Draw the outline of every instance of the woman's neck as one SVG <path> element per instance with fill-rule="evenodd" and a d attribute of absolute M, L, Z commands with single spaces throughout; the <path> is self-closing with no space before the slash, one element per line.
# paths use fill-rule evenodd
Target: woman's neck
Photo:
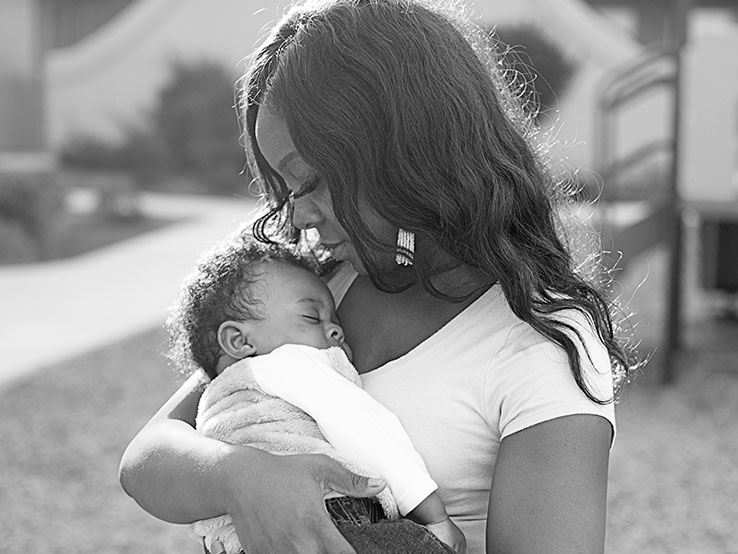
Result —
<path fill-rule="evenodd" d="M 468 296 L 461 302 L 451 302 L 428 292 L 418 283 L 400 293 L 386 293 L 378 290 L 366 276 L 360 276 L 354 281 L 340 305 L 338 311 L 348 343 L 353 347 L 355 365 L 360 374 L 370 371 L 406 354 L 442 328 L 482 295 L 488 288 L 466 279 L 464 275 L 447 273 L 441 283 L 433 284 L 442 288 L 443 293 L 455 297 Z"/>
<path fill-rule="evenodd" d="M 434 273 L 429 278 L 429 283 L 435 292 L 428 292 L 421 282 L 416 283 L 406 291 L 408 297 L 414 297 L 418 298 L 429 297 L 456 304 L 452 299 L 457 299 L 462 304 L 468 304 L 480 296 L 493 285 L 496 281 L 467 266 L 459 265 L 451 268 Z"/>

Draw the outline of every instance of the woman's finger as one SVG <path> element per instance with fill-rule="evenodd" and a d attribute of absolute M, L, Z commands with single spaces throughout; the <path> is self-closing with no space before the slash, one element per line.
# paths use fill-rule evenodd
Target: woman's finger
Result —
<path fill-rule="evenodd" d="M 334 491 L 353 497 L 370 497 L 375 496 L 385 488 L 387 484 L 385 480 L 380 478 L 361 476 L 350 471 L 336 461 L 325 456 L 321 456 L 322 460 L 318 462 L 318 466 L 315 473 L 322 485 L 325 492 Z"/>
<path fill-rule="evenodd" d="M 299 514 L 290 514 L 289 518 L 271 532 L 257 534 L 253 519 L 249 522 L 235 522 L 244 524 L 242 528 L 246 527 L 252 530 L 248 535 L 241 538 L 242 545 L 246 546 L 245 551 L 251 554 L 293 553 L 298 554 L 356 554 L 355 550 L 341 534 L 325 510 L 319 506 L 316 510 L 314 506 L 309 509 L 302 510 Z M 265 527 L 268 521 L 264 520 L 260 526 Z"/>
<path fill-rule="evenodd" d="M 235 456 L 228 465 L 232 487 L 231 500 L 227 508 L 242 546 L 250 554 L 356 554 L 353 549 L 340 533 L 328 514 L 323 501 L 325 491 L 334 490 L 358 496 L 371 496 L 380 491 L 385 485 L 383 481 L 370 483 L 367 478 L 357 476 L 346 470 L 339 463 L 324 455 L 308 454 L 277 456 L 264 452 L 261 457 L 249 456 L 249 465 L 239 463 Z M 243 479 L 244 466 L 255 475 L 260 475 L 260 479 Z M 235 448 L 234 455 L 239 453 Z"/>

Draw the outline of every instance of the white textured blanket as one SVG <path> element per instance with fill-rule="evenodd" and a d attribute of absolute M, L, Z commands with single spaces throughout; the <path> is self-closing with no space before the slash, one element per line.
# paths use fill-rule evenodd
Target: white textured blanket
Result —
<path fill-rule="evenodd" d="M 230 444 L 249 445 L 277 454 L 321 453 L 330 456 L 357 474 L 368 475 L 368 473 L 343 459 L 323 436 L 314 420 L 301 410 L 281 399 L 265 394 L 254 379 L 247 360 L 242 360 L 223 371 L 206 389 L 200 401 L 196 423 L 197 430 L 204 435 Z M 208 548 L 216 538 L 223 544 L 228 554 L 237 554 L 242 551 L 230 515 L 196 522 L 191 525 L 191 532 L 199 539 L 204 538 Z M 330 348 L 327 359 L 334 370 L 360 388 L 361 384 L 359 376 L 340 348 Z M 387 516 L 393 518 L 398 516 L 396 504 L 388 488 L 377 496 Z"/>

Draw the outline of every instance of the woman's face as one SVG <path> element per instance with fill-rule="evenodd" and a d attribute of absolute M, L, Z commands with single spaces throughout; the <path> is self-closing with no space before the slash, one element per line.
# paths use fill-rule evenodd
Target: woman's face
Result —
<path fill-rule="evenodd" d="M 256 139 L 263 156 L 269 164 L 283 179 L 293 195 L 293 224 L 301 230 L 314 229 L 319 233 L 321 245 L 328 249 L 335 259 L 349 261 L 359 273 L 366 274 L 366 270 L 357 253 L 355 246 L 344 229 L 338 222 L 333 211 L 330 196 L 325 183 L 321 182 L 320 177 L 299 155 L 291 138 L 285 120 L 262 107 L 258 113 L 256 124 Z"/>

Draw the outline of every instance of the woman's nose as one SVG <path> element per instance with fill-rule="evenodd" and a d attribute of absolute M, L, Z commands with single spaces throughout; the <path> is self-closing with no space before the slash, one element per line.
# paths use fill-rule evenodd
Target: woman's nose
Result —
<path fill-rule="evenodd" d="M 292 222 L 295 227 L 304 230 L 316 227 L 322 219 L 320 212 L 316 206 L 307 199 L 297 199 L 293 204 Z"/>

